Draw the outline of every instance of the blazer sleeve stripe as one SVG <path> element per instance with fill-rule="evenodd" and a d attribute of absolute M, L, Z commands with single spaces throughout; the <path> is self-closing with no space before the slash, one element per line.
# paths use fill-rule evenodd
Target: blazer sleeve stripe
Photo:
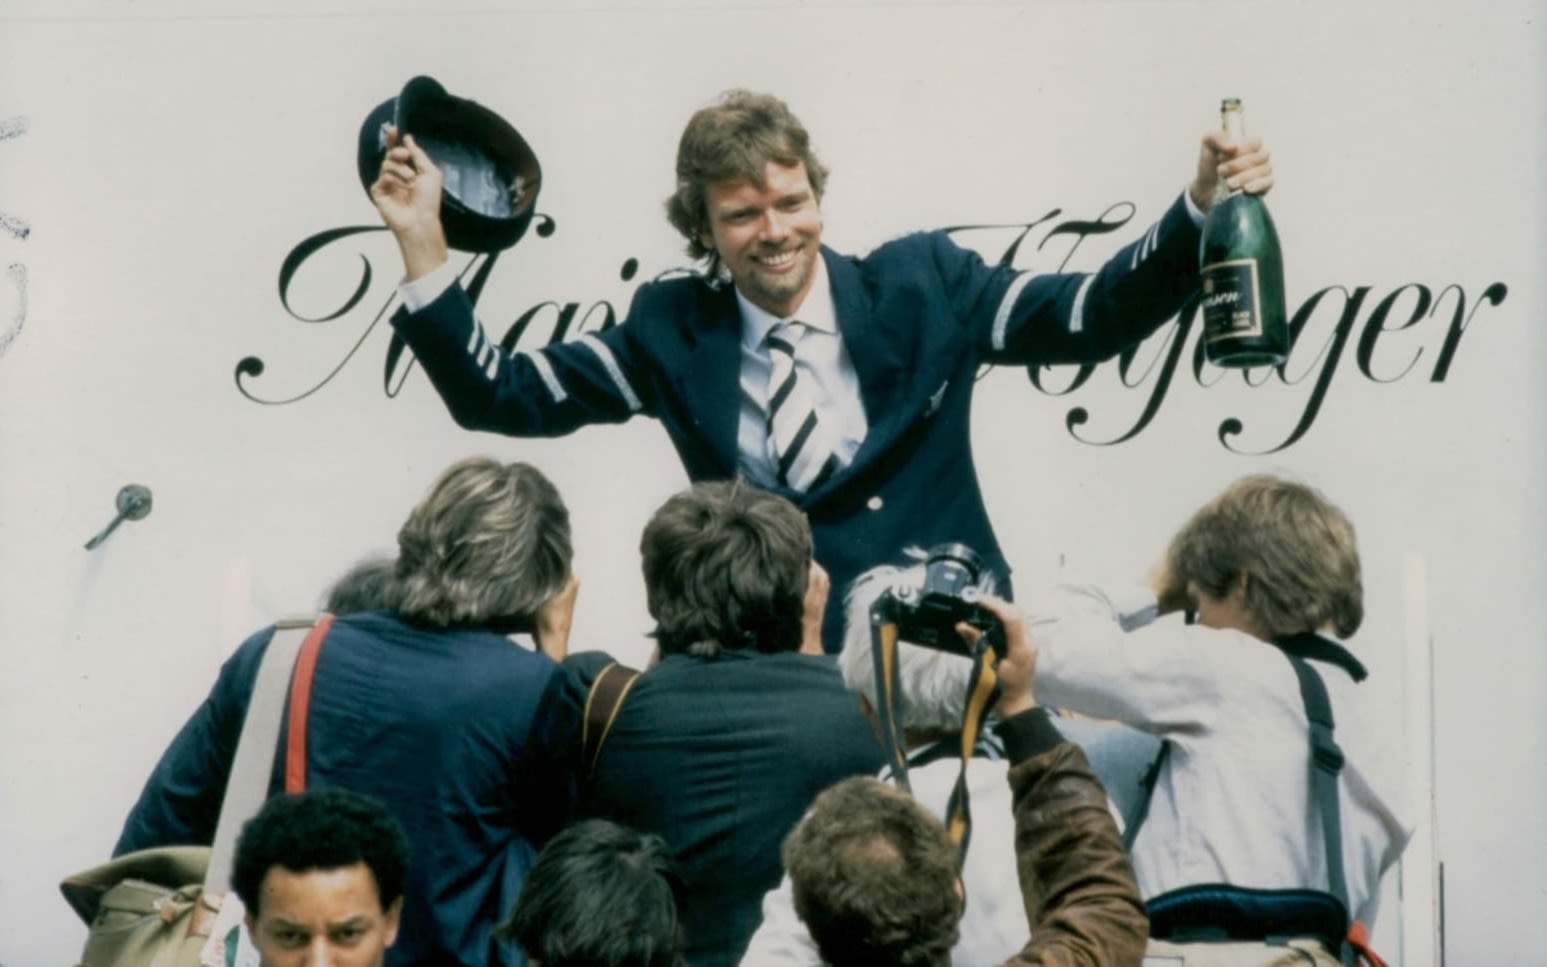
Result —
<path fill-rule="evenodd" d="M 1037 273 L 1028 271 L 1020 274 L 1014 279 L 1000 303 L 995 316 L 991 336 L 991 344 L 995 352 L 1004 352 L 1008 324 L 1016 301 L 1025 287 Z"/>
<path fill-rule="evenodd" d="M 554 403 L 562 403 L 568 398 L 568 394 L 560 383 L 551 363 L 543 351 L 521 354 L 532 362 L 549 392 Z"/>
<path fill-rule="evenodd" d="M 1092 274 L 1086 276 L 1075 296 L 1069 322 L 1069 334 L 1078 334 L 1084 332 L 1084 308 L 1087 294 L 1096 276 Z"/>
<path fill-rule="evenodd" d="M 621 369 L 615 356 L 607 345 L 593 335 L 588 333 L 579 338 L 576 343 L 584 346 L 597 356 L 620 395 L 632 411 L 637 412 L 642 409 L 642 402 L 632 388 Z"/>
<path fill-rule="evenodd" d="M 1130 271 L 1137 269 L 1138 265 L 1147 258 L 1154 251 L 1158 241 L 1158 234 L 1161 223 L 1157 222 L 1150 229 L 1143 238 L 1140 244 L 1135 247 L 1133 253 L 1130 264 Z"/>
<path fill-rule="evenodd" d="M 467 352 L 474 360 L 476 366 L 483 371 L 486 379 L 493 381 L 497 374 L 499 353 L 494 344 L 489 340 L 481 322 L 475 318 L 470 331 Z"/>

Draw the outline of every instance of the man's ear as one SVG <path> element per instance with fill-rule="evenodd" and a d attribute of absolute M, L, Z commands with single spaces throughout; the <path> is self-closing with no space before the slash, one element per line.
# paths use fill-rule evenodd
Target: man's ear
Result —
<path fill-rule="evenodd" d="M 1239 600 L 1244 601 L 1247 590 L 1249 579 L 1248 574 L 1243 570 L 1232 580 L 1228 597 Z"/>
<path fill-rule="evenodd" d="M 808 583 L 803 603 L 802 641 L 798 651 L 803 654 L 821 656 L 824 652 L 821 634 L 823 619 L 831 587 L 830 579 L 825 569 L 813 559 L 809 564 Z"/>
<path fill-rule="evenodd" d="M 385 913 L 385 946 L 390 947 L 394 945 L 398 935 L 403 898 L 400 896 L 389 906 Z"/>

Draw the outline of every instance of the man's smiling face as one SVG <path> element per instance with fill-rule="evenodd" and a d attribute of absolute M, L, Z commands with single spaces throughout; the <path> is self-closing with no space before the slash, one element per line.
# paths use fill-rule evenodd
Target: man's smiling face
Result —
<path fill-rule="evenodd" d="M 702 241 L 715 249 L 740 292 L 754 304 L 781 318 L 793 315 L 805 298 L 813 282 L 816 259 L 820 257 L 821 223 L 819 204 L 802 162 L 790 167 L 770 160 L 764 167 L 761 185 L 743 179 L 708 184 L 706 203 L 709 230 Z"/>

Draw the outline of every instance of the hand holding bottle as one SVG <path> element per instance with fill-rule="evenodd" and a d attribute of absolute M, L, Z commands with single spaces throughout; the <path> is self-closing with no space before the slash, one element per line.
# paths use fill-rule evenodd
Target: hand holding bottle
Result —
<path fill-rule="evenodd" d="M 1226 98 L 1221 105 L 1221 131 L 1204 136 L 1197 178 L 1189 190 L 1195 203 L 1207 213 L 1200 240 L 1201 309 L 1205 355 L 1214 365 L 1241 368 L 1283 364 L 1288 355 L 1290 338 L 1285 308 L 1283 263 L 1276 228 L 1260 195 L 1273 185 L 1271 162 L 1259 140 L 1246 138 L 1240 99 Z"/>
<path fill-rule="evenodd" d="M 1260 138 L 1238 138 L 1220 129 L 1206 133 L 1201 140 L 1196 175 L 1189 189 L 1189 196 L 1200 211 L 1207 213 L 1217 199 L 1232 191 L 1244 191 L 1249 194 L 1265 194 L 1272 188 L 1274 181 L 1270 154 L 1263 146 Z"/>

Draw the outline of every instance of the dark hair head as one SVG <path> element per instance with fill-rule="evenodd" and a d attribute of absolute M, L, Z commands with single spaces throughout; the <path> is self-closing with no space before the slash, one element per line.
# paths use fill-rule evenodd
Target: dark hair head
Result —
<path fill-rule="evenodd" d="M 382 911 L 386 911 L 404 893 L 408 872 L 408 841 L 400 824 L 374 799 L 342 789 L 322 789 L 295 795 L 281 795 L 270 798 L 256 816 L 244 825 L 236 845 L 232 876 L 233 888 L 251 915 L 258 916 L 262 882 L 271 868 L 278 866 L 296 873 L 347 867 L 363 862 L 374 876 Z"/>
<path fill-rule="evenodd" d="M 752 649 L 763 652 L 795 651 L 801 645 L 803 612 L 812 552 L 811 530 L 803 514 L 786 499 L 738 481 L 701 483 L 669 499 L 652 517 L 642 534 L 641 549 L 648 607 L 656 623 L 655 635 L 663 655 L 681 653 L 712 657 L 724 649 Z"/>
<path fill-rule="evenodd" d="M 737 89 L 724 92 L 715 103 L 694 113 L 680 139 L 676 165 L 677 189 L 665 202 L 669 221 L 687 240 L 687 252 L 694 258 L 709 258 L 711 274 L 716 268 L 714 247 L 703 243 L 703 236 L 710 232 L 706 197 L 709 184 L 726 181 L 747 181 L 762 188 L 765 168 L 769 161 L 790 167 L 803 163 L 815 199 L 821 201 L 828 172 L 815 155 L 805 128 L 780 98 Z"/>
<path fill-rule="evenodd" d="M 399 557 L 395 572 L 399 614 L 435 626 L 531 620 L 545 603 L 563 589 L 569 575 L 572 552 L 568 511 L 553 484 L 537 469 L 525 463 L 504 464 L 482 457 L 463 460 L 449 468 L 403 524 L 398 536 Z"/>
<path fill-rule="evenodd" d="M 956 851 L 943 825 L 904 792 L 870 777 L 855 777 L 841 782 L 818 795 L 809 813 L 783 843 L 783 860 L 792 882 L 796 910 L 819 948 L 824 963 L 836 967 L 931 967 L 946 964 L 958 937 L 963 905 L 958 889 Z"/>
<path fill-rule="evenodd" d="M 1225 599 L 1244 578 L 1244 605 L 1255 630 L 1269 639 L 1331 626 L 1342 639 L 1355 634 L 1363 619 L 1361 570 L 1354 527 L 1344 513 L 1311 486 L 1269 474 L 1243 477 L 1198 511 L 1174 538 L 1167 554 L 1171 574 L 1181 583 L 1193 582 L 1211 597 Z"/>
<path fill-rule="evenodd" d="M 377 556 L 360 561 L 334 583 L 325 595 L 324 610 L 337 616 L 363 612 L 393 609 L 398 601 L 394 579 L 395 559 L 387 556 Z"/>
<path fill-rule="evenodd" d="M 604 820 L 584 820 L 567 827 L 543 849 L 529 873 L 510 918 L 495 929 L 496 938 L 518 943 L 527 956 L 547 967 L 681 967 L 683 934 L 678 915 L 683 890 L 667 846 L 658 836 L 644 834 Z"/>

